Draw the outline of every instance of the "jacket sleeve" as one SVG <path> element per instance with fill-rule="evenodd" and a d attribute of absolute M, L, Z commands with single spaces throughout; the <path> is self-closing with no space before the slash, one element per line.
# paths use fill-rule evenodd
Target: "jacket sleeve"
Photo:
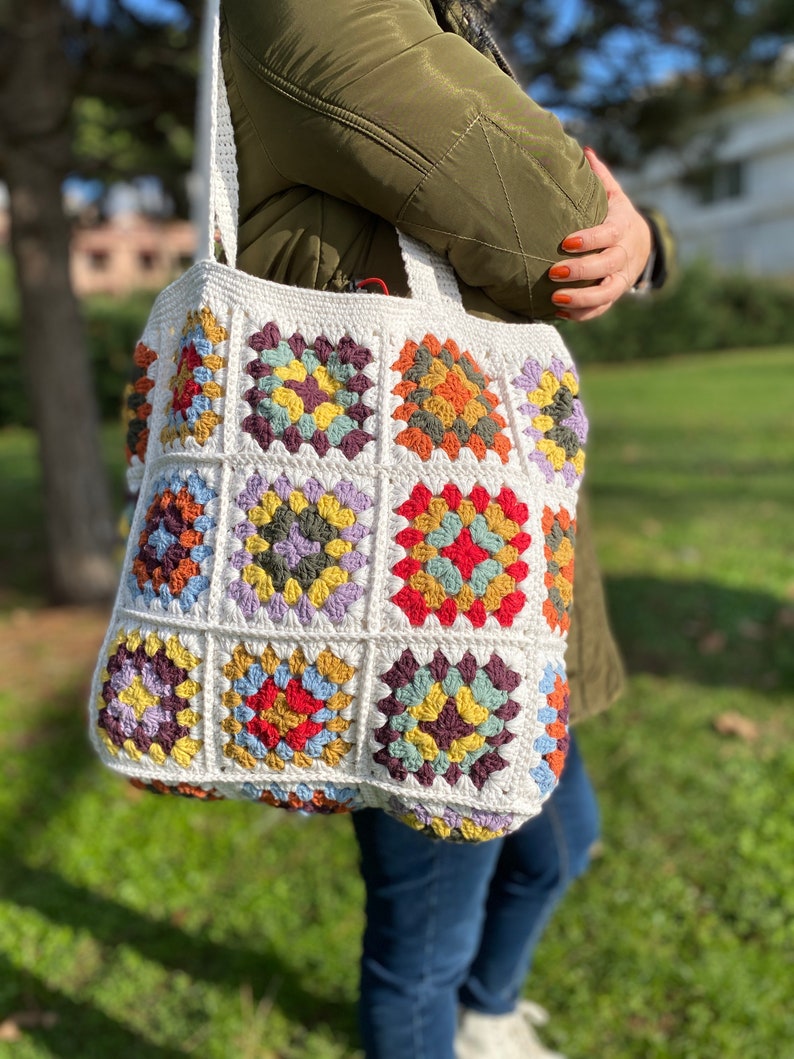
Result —
<path fill-rule="evenodd" d="M 446 255 L 464 283 L 483 289 L 500 307 L 529 316 L 544 315 L 532 304 L 536 288 L 550 264 L 561 257 L 560 242 L 569 232 L 601 222 L 606 214 L 606 197 L 577 143 L 567 136 L 556 118 L 535 104 L 506 74 L 457 35 L 442 30 L 422 0 L 223 0 L 227 39 L 225 73 L 234 79 L 266 167 L 277 173 L 285 186 L 307 185 L 376 213 Z"/>

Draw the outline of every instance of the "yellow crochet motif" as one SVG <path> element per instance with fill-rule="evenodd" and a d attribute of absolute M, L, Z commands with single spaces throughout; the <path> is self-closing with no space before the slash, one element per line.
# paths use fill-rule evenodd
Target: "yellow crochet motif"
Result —
<path fill-rule="evenodd" d="M 189 766 L 203 743 L 189 733 L 200 721 L 200 715 L 189 702 L 201 692 L 201 684 L 188 676 L 202 661 L 172 635 L 165 641 L 152 632 L 145 635 L 138 629 L 127 631 L 121 629 L 111 645 L 107 663 L 101 675 L 102 685 L 97 704 L 98 709 L 97 730 L 107 749 L 115 756 L 122 750 L 134 761 L 146 759 L 161 767 L 169 758 L 185 769 Z"/>
<path fill-rule="evenodd" d="M 553 404 L 556 395 L 561 388 L 566 388 L 575 399 L 579 394 L 579 382 L 574 373 L 566 370 L 559 379 L 552 371 L 546 370 L 542 374 L 538 388 L 526 394 L 528 401 L 544 410 Z M 540 437 L 536 443 L 536 449 L 544 454 L 555 471 L 562 471 L 567 458 L 579 476 L 583 475 L 585 462 L 585 451 L 581 448 L 572 456 L 568 456 L 564 448 L 548 437 Z M 555 418 L 543 412 L 531 418 L 532 427 L 544 436 L 556 426 Z"/>
<path fill-rule="evenodd" d="M 359 515 L 370 503 L 369 498 L 350 488 L 350 483 L 338 483 L 334 490 L 327 489 L 314 479 L 307 480 L 300 489 L 295 487 L 283 476 L 270 484 L 256 474 L 248 483 L 250 487 L 239 499 L 247 516 L 237 532 L 244 546 L 231 561 L 240 572 L 240 580 L 233 585 L 231 595 L 248 608 L 246 616 L 264 606 L 274 620 L 282 620 L 287 608 L 295 608 L 301 624 L 308 624 L 317 612 L 323 611 L 331 620 L 338 621 L 344 617 L 345 608 L 361 596 L 362 589 L 351 574 L 367 562 L 364 555 L 352 555 L 361 536 L 361 527 L 357 525 Z"/>
<path fill-rule="evenodd" d="M 224 396 L 224 390 L 214 377 L 225 366 L 226 360 L 216 353 L 214 347 L 228 339 L 228 331 L 220 325 L 208 307 L 204 307 L 200 310 L 188 312 L 181 343 L 174 355 L 177 370 L 168 383 L 171 393 L 166 406 L 166 422 L 159 435 L 164 446 L 179 441 L 183 446 L 190 437 L 202 446 L 206 443 L 223 418 L 213 407 L 213 403 Z"/>
<path fill-rule="evenodd" d="M 222 697 L 222 704 L 230 713 L 221 723 L 221 730 L 231 737 L 224 745 L 224 755 L 244 768 L 252 769 L 258 766 L 280 771 L 288 765 L 309 769 L 315 762 L 336 768 L 353 746 L 343 737 L 353 723 L 341 714 L 352 702 L 353 696 L 340 689 L 353 678 L 356 670 L 328 649 L 322 650 L 312 664 L 298 647 L 285 659 L 281 659 L 270 644 L 257 656 L 249 652 L 243 644 L 237 644 L 222 671 L 232 686 Z"/>
<path fill-rule="evenodd" d="M 493 830 L 476 823 L 471 818 L 463 817 L 460 822 L 458 827 L 454 828 L 440 816 L 432 816 L 429 825 L 424 824 L 413 812 L 398 816 L 401 821 L 417 831 L 430 831 L 436 836 L 443 839 L 449 839 L 456 832 L 455 836 L 466 842 L 481 842 L 500 837 L 505 834 L 505 829 Z"/>

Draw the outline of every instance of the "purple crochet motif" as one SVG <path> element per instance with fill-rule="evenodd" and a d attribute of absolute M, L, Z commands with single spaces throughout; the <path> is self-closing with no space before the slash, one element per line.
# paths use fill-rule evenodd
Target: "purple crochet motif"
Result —
<path fill-rule="evenodd" d="M 404 780 L 411 776 L 428 788 L 440 777 L 453 787 L 464 775 L 480 790 L 493 773 L 508 767 L 509 762 L 502 757 L 499 749 L 514 738 L 506 723 L 518 715 L 520 707 L 510 696 L 520 682 L 520 677 L 495 654 L 481 667 L 471 653 L 467 651 L 455 665 L 438 649 L 429 664 L 420 665 L 409 647 L 381 678 L 392 691 L 377 704 L 387 722 L 373 733 L 382 748 L 374 754 L 374 760 L 387 768 L 393 779 Z"/>
<path fill-rule="evenodd" d="M 448 806 L 440 810 L 433 810 L 420 803 L 405 803 L 395 797 L 391 797 L 388 812 L 417 830 L 427 833 L 430 837 L 441 837 L 449 841 L 460 842 L 479 842 L 504 835 L 510 832 L 514 827 L 512 814 L 499 814 L 482 810 L 473 810 L 466 816 L 454 808 Z"/>
<path fill-rule="evenodd" d="M 105 674 L 99 697 L 97 722 L 100 735 L 114 755 L 122 749 L 134 760 L 146 755 L 157 764 L 163 764 L 168 757 L 186 768 L 201 745 L 194 737 L 191 730 L 200 720 L 189 698 L 200 690 L 200 685 L 189 677 L 200 660 L 188 652 L 174 635 L 164 643 L 153 634 L 143 637 L 136 629 L 128 633 L 121 632 L 111 647 L 106 663 Z"/>
<path fill-rule="evenodd" d="M 351 461 L 374 436 L 363 428 L 374 410 L 363 398 L 373 383 L 364 370 L 373 360 L 371 350 L 359 345 L 350 336 L 342 336 L 334 346 L 325 336 L 318 336 L 310 346 L 299 332 L 284 340 L 277 325 L 271 321 L 249 338 L 249 346 L 258 354 L 245 368 L 255 384 L 243 394 L 252 411 L 242 422 L 242 429 L 253 437 L 264 452 L 277 441 L 281 441 L 290 453 L 296 453 L 303 444 L 310 445 L 320 457 L 337 448 Z"/>
<path fill-rule="evenodd" d="M 228 588 L 228 595 L 248 620 L 263 613 L 272 621 L 281 621 L 292 610 L 302 625 L 309 625 L 319 613 L 336 625 L 343 620 L 349 607 L 363 596 L 364 589 L 354 575 L 367 566 L 370 557 L 358 547 L 370 533 L 370 527 L 359 517 L 372 506 L 372 499 L 347 481 L 339 481 L 329 490 L 313 477 L 295 486 L 284 473 L 271 483 L 256 471 L 235 501 L 245 516 L 232 531 L 243 546 L 233 553 L 229 562 L 241 575 Z"/>
<path fill-rule="evenodd" d="M 529 460 L 540 469 L 548 481 L 553 481 L 555 473 L 561 473 L 565 485 L 572 486 L 580 480 L 584 471 L 585 455 L 584 445 L 587 439 L 588 425 L 579 396 L 579 381 L 575 369 L 567 366 L 557 358 L 553 358 L 549 367 L 544 369 L 531 357 L 525 363 L 521 373 L 513 381 L 513 385 L 527 399 L 518 410 L 531 421 L 523 433 L 535 442 Z"/>

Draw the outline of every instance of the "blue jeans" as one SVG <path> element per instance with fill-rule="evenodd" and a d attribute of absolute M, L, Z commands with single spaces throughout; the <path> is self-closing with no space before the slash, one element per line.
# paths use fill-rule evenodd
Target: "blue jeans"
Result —
<path fill-rule="evenodd" d="M 540 815 L 506 838 L 471 846 L 431 840 L 373 808 L 353 814 L 367 896 L 360 993 L 360 1024 L 366 1059 L 454 1059 L 453 1044 L 458 1004 L 489 1014 L 509 1013 L 516 1005 L 539 938 L 569 883 L 587 867 L 590 848 L 598 833 L 598 811 L 595 796 L 574 740 L 559 784 Z"/>

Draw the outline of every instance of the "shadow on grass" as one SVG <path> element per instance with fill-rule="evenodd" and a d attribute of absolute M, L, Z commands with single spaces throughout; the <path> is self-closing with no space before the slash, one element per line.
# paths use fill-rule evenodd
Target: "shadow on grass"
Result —
<path fill-rule="evenodd" d="M 21 972 L 0 954 L 0 979 L 16 982 L 21 1009 L 58 1016 L 54 1025 L 26 1025 L 25 1034 L 45 1047 L 48 1055 L 61 1056 L 70 1059 L 103 1059 L 139 1056 L 143 1059 L 182 1059 L 186 1052 L 152 1044 L 109 1016 L 86 1003 L 76 1002 L 65 994 L 46 985 L 41 978 L 25 971 Z"/>
<path fill-rule="evenodd" d="M 100 892 L 69 882 L 52 869 L 30 867 L 25 853 L 46 821 L 41 806 L 67 799 L 85 770 L 97 767 L 86 743 L 81 695 L 72 688 L 41 707 L 21 765 L 13 766 L 7 780 L 18 794 L 11 820 L 0 837 L 0 883 L 5 900 L 40 914 L 51 922 L 84 932 L 107 948 L 129 947 L 149 961 L 237 994 L 242 983 L 249 984 L 254 996 L 271 994 L 281 1013 L 296 1025 L 324 1022 L 352 1049 L 356 1046 L 354 1006 L 305 986 L 312 981 L 263 943 L 259 948 L 242 938 L 219 942 L 140 912 Z M 705 686 L 748 686 L 774 694 L 794 689 L 791 611 L 769 594 L 728 588 L 704 581 L 674 581 L 645 577 L 611 577 L 607 585 L 616 631 L 631 671 L 679 676 Z M 154 1044 L 111 1016 L 54 988 L 43 973 L 18 969 L 0 955 L 0 992 L 5 1013 L 30 1008 L 57 1013 L 58 1025 L 30 1027 L 25 1032 L 50 1053 L 68 1059 L 99 1057 L 173 1059 L 185 1051 Z"/>
<path fill-rule="evenodd" d="M 83 707 L 71 689 L 43 708 L 46 738 L 35 740 L 35 752 L 26 751 L 24 763 L 12 780 L 20 794 L 11 820 L 0 834 L 0 890 L 5 901 L 33 910 L 52 922 L 87 934 L 112 951 L 120 946 L 132 948 L 141 956 L 165 968 L 227 989 L 234 997 L 242 985 L 250 986 L 253 996 L 272 996 L 274 1005 L 296 1026 L 326 1023 L 352 1051 L 357 1045 L 355 1006 L 306 988 L 306 978 L 264 943 L 259 949 L 236 937 L 227 944 L 194 935 L 169 922 L 142 913 L 99 892 L 72 883 L 54 871 L 29 866 L 25 853 L 29 843 L 35 842 L 38 827 L 48 824 L 40 806 L 65 800 L 85 770 L 98 767 L 86 740 Z M 94 1057 L 171 1059 L 186 1052 L 156 1045 L 87 1003 L 75 1001 L 29 970 L 18 970 L 0 953 L 0 1000 L 6 1013 L 28 1008 L 57 1014 L 57 1026 L 29 1026 L 24 1032 L 40 1041 L 54 1055 L 70 1059 Z"/>
<path fill-rule="evenodd" d="M 354 1007 L 328 995 L 322 995 L 306 990 L 303 977 L 265 947 L 258 949 L 236 943 L 227 945 L 192 935 L 171 924 L 144 915 L 96 892 L 72 884 L 56 873 L 45 870 L 32 870 L 18 860 L 5 863 L 2 871 L 4 899 L 20 907 L 32 909 L 49 920 L 90 934 L 92 938 L 111 949 L 120 946 L 134 948 L 139 955 L 169 970 L 182 972 L 195 979 L 226 987 L 234 996 L 244 982 L 255 996 L 273 995 L 274 1004 L 294 1025 L 328 1024 L 351 1049 L 356 1048 Z M 153 1045 L 106 1015 L 53 990 L 29 973 L 6 967 L 0 955 L 0 977 L 20 979 L 17 990 L 20 1008 L 33 999 L 36 1009 L 56 1012 L 59 1020 L 55 1028 L 28 1029 L 43 1041 L 54 1054 L 82 1059 L 91 1054 L 116 1057 L 150 1056 L 154 1059 L 167 1059 L 185 1053 Z M 88 1046 L 94 1033 L 104 1051 L 91 1053 Z"/>
<path fill-rule="evenodd" d="M 674 675 L 704 686 L 747 686 L 773 694 L 794 691 L 793 607 L 766 593 L 731 588 L 705 581 L 680 581 L 647 577 L 611 577 L 606 582 L 612 624 L 630 673 Z"/>

